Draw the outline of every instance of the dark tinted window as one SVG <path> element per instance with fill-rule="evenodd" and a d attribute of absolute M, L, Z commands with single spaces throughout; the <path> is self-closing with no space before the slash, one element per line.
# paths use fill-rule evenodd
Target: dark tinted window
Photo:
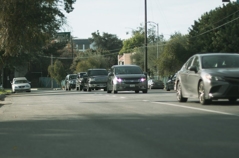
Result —
<path fill-rule="evenodd" d="M 77 75 L 71 75 L 70 74 L 69 79 L 76 79 L 77 77 Z"/>
<path fill-rule="evenodd" d="M 141 67 L 135 67 L 131 66 L 127 67 L 125 66 L 123 67 L 116 67 L 115 69 L 115 73 L 118 74 L 142 74 L 143 73 L 141 69 L 139 68 Z"/>
<path fill-rule="evenodd" d="M 199 66 L 200 66 L 199 62 L 199 58 L 197 57 L 195 57 L 195 58 L 192 65 L 196 67 L 197 69 L 198 70 L 199 70 Z"/>
<path fill-rule="evenodd" d="M 239 55 L 213 55 L 209 56 L 203 56 L 202 59 L 202 68 L 208 69 L 209 68 L 239 68 Z"/>
<path fill-rule="evenodd" d="M 108 75 L 108 74 L 107 70 L 90 70 L 92 71 L 88 71 L 88 75 L 90 76 L 99 75 Z"/>

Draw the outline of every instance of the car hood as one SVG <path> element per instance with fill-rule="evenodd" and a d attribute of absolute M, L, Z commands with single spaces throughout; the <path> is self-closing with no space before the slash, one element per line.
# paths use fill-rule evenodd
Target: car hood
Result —
<path fill-rule="evenodd" d="M 94 78 L 96 82 L 97 81 L 107 81 L 108 77 L 109 76 L 105 76 L 104 75 L 100 76 L 91 76 L 88 78 Z"/>
<path fill-rule="evenodd" d="M 119 75 L 114 75 L 118 78 L 142 78 L 146 76 L 143 74 L 121 74 Z"/>
<path fill-rule="evenodd" d="M 239 77 L 239 70 L 235 68 L 227 68 L 223 69 L 215 69 L 205 70 L 204 72 L 209 74 L 217 76 L 218 74 L 218 76 L 233 77 Z"/>
<path fill-rule="evenodd" d="M 28 86 L 26 85 L 30 86 L 30 84 L 28 83 L 22 83 L 18 84 L 13 84 L 13 86 Z"/>

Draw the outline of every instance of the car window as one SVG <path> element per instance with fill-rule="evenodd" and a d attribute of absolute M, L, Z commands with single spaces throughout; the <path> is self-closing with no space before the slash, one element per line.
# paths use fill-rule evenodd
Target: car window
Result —
<path fill-rule="evenodd" d="M 28 81 L 26 80 L 17 80 L 13 83 L 15 84 L 28 83 Z"/>
<path fill-rule="evenodd" d="M 115 68 L 115 73 L 118 74 L 142 74 L 143 73 L 141 69 L 138 67 L 119 67 Z"/>
<path fill-rule="evenodd" d="M 78 78 L 77 77 L 77 75 L 70 75 L 69 78 L 70 80 Z"/>
<path fill-rule="evenodd" d="M 199 57 L 196 56 L 194 60 L 192 65 L 196 67 L 197 69 L 198 71 L 200 67 L 199 61 Z"/>
<path fill-rule="evenodd" d="M 190 67 L 194 57 L 191 57 L 185 64 L 183 67 L 185 68 L 183 69 L 188 69 L 189 67 L 189 65 Z"/>
<path fill-rule="evenodd" d="M 211 55 L 209 56 L 203 56 L 202 59 L 202 68 L 206 69 L 211 68 L 239 68 L 239 56 L 237 55 Z"/>
<path fill-rule="evenodd" d="M 91 70 L 93 71 L 89 71 L 88 74 L 89 76 L 100 75 L 108 75 L 108 72 L 105 70 Z"/>

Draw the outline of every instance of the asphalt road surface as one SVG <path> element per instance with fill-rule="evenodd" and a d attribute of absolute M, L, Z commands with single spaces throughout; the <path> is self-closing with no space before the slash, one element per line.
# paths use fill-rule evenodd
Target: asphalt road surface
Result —
<path fill-rule="evenodd" d="M 7 96 L 5 100 L 0 102 L 0 158 L 236 158 L 239 154 L 239 102 L 232 105 L 223 100 L 215 101 L 211 105 L 203 106 L 199 104 L 198 100 L 190 100 L 185 103 L 177 103 L 174 90 L 169 92 L 162 90 L 149 90 L 148 94 L 129 92 L 120 92 L 117 94 L 108 94 L 103 91 L 81 92 L 77 91 L 49 90 L 37 90 L 30 93 L 18 93 Z"/>

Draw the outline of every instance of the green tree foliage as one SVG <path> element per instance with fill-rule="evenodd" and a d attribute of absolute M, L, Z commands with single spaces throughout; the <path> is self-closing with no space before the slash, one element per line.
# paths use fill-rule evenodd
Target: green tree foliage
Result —
<path fill-rule="evenodd" d="M 96 68 L 103 68 L 107 69 L 109 68 L 109 64 L 105 62 L 105 60 L 103 56 L 95 55 L 91 55 L 90 57 L 85 60 L 82 60 L 80 63 L 79 61 L 76 67 L 75 73 L 80 72 L 85 72 L 89 69 Z"/>
<path fill-rule="evenodd" d="M 118 52 L 122 47 L 123 44 L 121 39 L 119 39 L 116 35 L 103 32 L 102 35 L 101 35 L 99 31 L 92 33 L 92 38 L 89 38 L 89 39 L 93 44 L 93 45 L 96 49 L 97 53 L 99 53 L 105 57 L 105 62 L 111 63 L 110 64 L 110 65 L 114 65 L 117 64 L 117 58 Z"/>
<path fill-rule="evenodd" d="M 198 53 L 215 52 L 238 52 L 239 48 L 238 41 L 239 43 L 239 17 L 238 19 L 239 13 L 239 6 L 236 2 L 232 2 L 222 6 L 217 8 L 213 10 L 208 13 L 203 14 L 199 20 L 194 22 L 194 25 L 190 28 L 189 33 L 189 38 L 188 43 L 192 54 Z"/>
<path fill-rule="evenodd" d="M 129 53 L 133 52 L 135 48 L 142 47 L 143 47 L 144 43 L 144 34 L 140 33 L 141 32 L 136 32 L 132 37 L 123 41 L 123 47 L 120 51 L 119 54 Z"/>
<path fill-rule="evenodd" d="M 72 5 L 76 0 L 0 0 L 0 46 L 0 50 L 3 50 L 5 56 L 18 56 L 24 53 L 32 53 L 42 48 L 46 43 L 60 28 L 65 22 L 65 16 L 62 11 L 61 7 L 63 5 L 66 12 L 71 12 L 73 9 Z"/>
<path fill-rule="evenodd" d="M 175 33 L 175 34 L 171 36 L 170 40 L 166 43 L 164 50 L 160 55 L 159 57 L 158 64 L 159 74 L 162 76 L 168 76 L 175 73 L 176 72 L 180 69 L 183 63 L 187 60 L 190 55 L 188 52 L 186 41 L 187 41 L 187 37 L 179 33 Z"/>
<path fill-rule="evenodd" d="M 61 61 L 57 60 L 54 62 L 54 65 L 50 65 L 48 68 L 48 71 L 51 77 L 56 80 L 59 85 L 64 78 L 65 78 L 66 74 L 64 68 L 64 67 Z"/>
<path fill-rule="evenodd" d="M 145 33 L 144 26 L 141 25 L 141 26 L 136 29 L 137 30 L 132 30 L 132 37 L 123 41 L 123 46 L 119 53 L 119 54 L 130 53 L 134 52 L 134 49 L 136 49 L 140 47 L 144 47 L 145 38 L 144 35 L 145 37 L 144 31 Z M 155 26 L 149 28 L 147 34 L 148 32 L 148 43 L 155 43 L 157 41 L 157 37 L 155 29 Z"/>

